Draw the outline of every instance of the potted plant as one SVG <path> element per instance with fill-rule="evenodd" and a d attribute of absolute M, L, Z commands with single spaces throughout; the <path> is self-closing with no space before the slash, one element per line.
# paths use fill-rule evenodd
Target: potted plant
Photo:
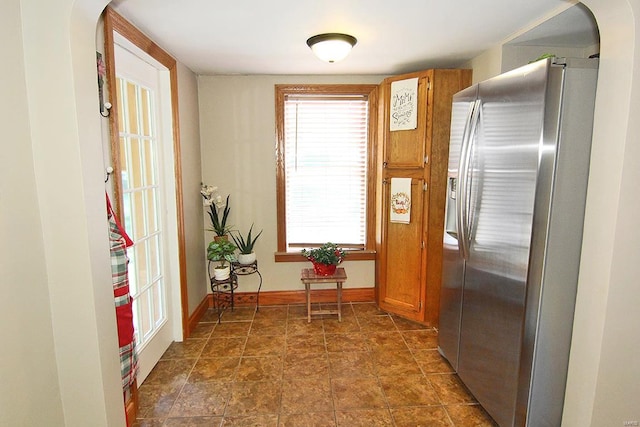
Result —
<path fill-rule="evenodd" d="M 237 232 L 237 235 L 231 234 L 231 236 L 234 242 L 239 249 L 238 262 L 242 264 L 246 265 L 250 264 L 254 262 L 256 258 L 255 252 L 253 250 L 255 243 L 263 231 L 262 229 L 255 237 L 252 237 L 252 232 L 253 224 L 252 224 L 245 238 L 240 232 Z"/>
<path fill-rule="evenodd" d="M 214 278 L 217 280 L 224 280 L 229 278 L 230 274 L 230 265 L 228 264 L 236 260 L 235 255 L 236 246 L 227 240 L 221 240 L 217 241 L 213 240 L 208 246 L 207 251 L 207 259 L 213 262 L 218 262 L 214 269 Z"/>
<path fill-rule="evenodd" d="M 338 264 L 342 262 L 346 256 L 345 251 L 336 244 L 328 242 L 317 248 L 308 250 L 306 249 L 302 249 L 302 255 L 304 256 L 312 262 L 315 274 L 319 275 L 328 276 L 334 274 Z"/>
<path fill-rule="evenodd" d="M 218 188 L 213 186 L 202 184 L 201 187 L 201 194 L 204 200 L 204 205 L 210 209 L 207 212 L 210 218 L 212 226 L 209 230 L 215 232 L 217 241 L 221 238 L 226 239 L 227 234 L 231 230 L 231 226 L 226 225 L 230 212 L 229 201 L 230 195 L 227 195 L 224 205 L 222 203 L 222 197 L 217 192 Z M 222 214 L 220 217 L 220 210 Z"/>

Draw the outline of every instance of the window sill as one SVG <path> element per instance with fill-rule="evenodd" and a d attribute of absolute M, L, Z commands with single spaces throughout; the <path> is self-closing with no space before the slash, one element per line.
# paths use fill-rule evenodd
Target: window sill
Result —
<path fill-rule="evenodd" d="M 275 262 L 308 262 L 307 258 L 302 255 L 298 252 L 276 252 L 274 254 Z M 372 250 L 359 250 L 357 251 L 346 251 L 347 255 L 346 260 L 351 261 L 376 260 L 376 251 Z"/>

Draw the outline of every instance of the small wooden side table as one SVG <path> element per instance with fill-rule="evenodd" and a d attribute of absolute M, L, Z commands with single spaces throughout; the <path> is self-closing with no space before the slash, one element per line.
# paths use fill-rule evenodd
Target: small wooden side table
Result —
<path fill-rule="evenodd" d="M 311 322 L 311 315 L 332 314 L 338 314 L 338 320 L 341 321 L 342 284 L 346 281 L 347 277 L 344 268 L 337 268 L 335 273 L 333 275 L 327 276 L 316 275 L 313 268 L 306 268 L 301 270 L 301 280 L 305 286 L 308 322 Z M 337 286 L 337 310 L 311 310 L 311 285 L 321 283 L 331 283 L 335 282 Z"/>

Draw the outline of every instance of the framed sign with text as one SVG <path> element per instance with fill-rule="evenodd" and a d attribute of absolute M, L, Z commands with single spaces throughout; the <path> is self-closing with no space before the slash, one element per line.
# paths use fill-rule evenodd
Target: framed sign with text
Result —
<path fill-rule="evenodd" d="M 395 81 L 391 83 L 390 109 L 390 131 L 407 130 L 417 129 L 418 85 L 418 78 L 413 78 L 399 81 Z"/>

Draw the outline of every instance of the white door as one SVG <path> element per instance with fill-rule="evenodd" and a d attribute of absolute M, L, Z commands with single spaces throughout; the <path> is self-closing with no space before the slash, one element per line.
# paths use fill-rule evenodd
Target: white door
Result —
<path fill-rule="evenodd" d="M 116 37 L 115 54 L 116 86 L 118 101 L 119 142 L 121 178 L 124 226 L 135 244 L 128 249 L 130 290 L 133 298 L 133 312 L 139 363 L 138 384 L 141 384 L 173 340 L 181 340 L 176 334 L 172 318 L 179 318 L 179 303 L 172 307 L 171 288 L 178 286 L 177 273 L 178 257 L 176 240 L 177 220 L 168 212 L 175 212 L 175 205 L 174 182 L 171 116 L 166 114 L 170 106 L 165 107 L 162 103 L 170 103 L 170 91 L 168 85 L 168 71 L 122 40 Z"/>

